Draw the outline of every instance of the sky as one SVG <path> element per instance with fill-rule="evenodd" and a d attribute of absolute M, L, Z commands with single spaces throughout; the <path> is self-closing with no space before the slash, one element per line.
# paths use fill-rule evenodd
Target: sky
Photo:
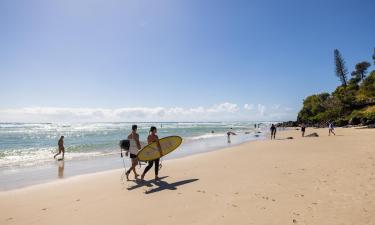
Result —
<path fill-rule="evenodd" d="M 365 60 L 370 61 L 375 45 L 374 13 L 375 0 L 317 0 L 311 1 L 293 0 L 72 0 L 0 0 L 0 122 L 62 122 L 117 121 L 270 121 L 295 120 L 304 98 L 311 94 L 333 91 L 340 81 L 334 76 L 333 49 L 339 49 L 347 63 L 348 70 L 353 71 L 355 63 Z"/>

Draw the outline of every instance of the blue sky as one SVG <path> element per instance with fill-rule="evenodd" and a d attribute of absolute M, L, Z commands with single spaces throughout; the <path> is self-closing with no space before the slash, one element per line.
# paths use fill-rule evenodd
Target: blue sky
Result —
<path fill-rule="evenodd" d="M 1 80 L 0 103 L 0 121 L 124 120 L 254 120 L 276 120 L 295 119 L 304 97 L 314 93 L 333 90 L 340 82 L 334 75 L 333 50 L 337 47 L 344 56 L 349 70 L 353 69 L 356 62 L 364 60 L 370 61 L 375 43 L 374 15 L 375 1 L 367 0 L 348 1 L 344 0 L 311 1 L 291 0 L 280 1 L 202 0 L 66 0 L 62 1 L 42 0 L 0 0 L 0 76 Z M 142 112 L 136 117 L 132 117 L 131 112 Z M 153 117 L 141 117 L 150 112 Z M 126 110 L 125 114 L 115 112 Z"/>

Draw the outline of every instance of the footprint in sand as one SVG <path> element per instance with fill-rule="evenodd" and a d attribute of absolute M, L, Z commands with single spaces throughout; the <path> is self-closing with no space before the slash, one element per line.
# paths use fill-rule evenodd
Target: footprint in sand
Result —
<path fill-rule="evenodd" d="M 79 202 L 80 200 L 81 199 L 76 199 L 76 202 Z"/>
<path fill-rule="evenodd" d="M 40 210 L 46 211 L 47 209 L 48 208 L 44 208 Z"/>
<path fill-rule="evenodd" d="M 196 191 L 204 194 L 207 192 L 203 190 L 198 190 Z"/>
<path fill-rule="evenodd" d="M 13 220 L 13 217 L 10 217 L 5 220 L 7 221 Z"/>
<path fill-rule="evenodd" d="M 300 214 L 296 212 L 291 213 L 296 216 L 299 216 Z"/>

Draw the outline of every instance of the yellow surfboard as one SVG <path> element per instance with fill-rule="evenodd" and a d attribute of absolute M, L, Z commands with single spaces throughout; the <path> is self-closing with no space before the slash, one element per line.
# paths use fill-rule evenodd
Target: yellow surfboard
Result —
<path fill-rule="evenodd" d="M 161 157 L 156 142 L 154 142 L 144 147 L 139 151 L 137 155 L 139 160 L 142 161 L 151 161 Z M 182 138 L 178 136 L 169 136 L 167 137 L 162 138 L 159 140 L 161 147 L 161 148 L 163 155 L 164 156 L 168 154 L 176 149 L 180 146 L 182 142 Z"/>

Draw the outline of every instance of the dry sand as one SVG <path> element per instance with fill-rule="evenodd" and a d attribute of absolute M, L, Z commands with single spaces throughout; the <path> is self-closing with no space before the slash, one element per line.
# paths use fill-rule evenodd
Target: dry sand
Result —
<path fill-rule="evenodd" d="M 307 129 L 306 133 L 317 132 L 321 136 L 317 138 L 301 138 L 299 131 L 278 132 L 278 140 L 256 141 L 217 151 L 164 162 L 160 177 L 167 176 L 158 183 L 148 182 L 142 186 L 133 181 L 121 182 L 122 170 L 118 170 L 76 177 L 42 185 L 0 193 L 0 224 L 115 224 L 164 224 L 258 224 L 315 224 L 319 225 L 338 224 L 375 224 L 375 130 L 365 129 L 337 129 L 337 135 L 328 137 L 326 129 Z M 146 178 L 151 180 L 154 171 L 150 171 Z M 293 135 L 293 140 L 283 139 Z"/>

